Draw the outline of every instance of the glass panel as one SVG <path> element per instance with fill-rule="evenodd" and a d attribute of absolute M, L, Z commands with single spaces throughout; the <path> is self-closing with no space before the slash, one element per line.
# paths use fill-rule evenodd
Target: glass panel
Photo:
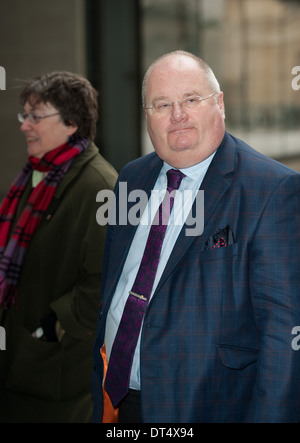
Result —
<path fill-rule="evenodd" d="M 228 131 L 242 138 L 256 149 L 268 155 L 280 159 L 300 171 L 300 161 L 296 161 L 300 153 L 300 0 L 141 0 L 142 19 L 142 67 L 144 72 L 151 62 L 163 53 L 178 49 L 184 49 L 200 56 L 212 67 L 219 81 L 224 94 L 226 109 L 226 122 Z M 143 145 L 144 153 L 152 149 L 150 142 L 145 134 Z"/>

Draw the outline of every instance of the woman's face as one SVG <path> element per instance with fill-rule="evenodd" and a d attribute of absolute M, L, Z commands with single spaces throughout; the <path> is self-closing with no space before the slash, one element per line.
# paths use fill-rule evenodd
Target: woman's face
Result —
<path fill-rule="evenodd" d="M 37 123 L 32 123 L 27 117 L 20 127 L 27 140 L 27 149 L 28 155 L 38 158 L 42 158 L 46 153 L 66 143 L 69 137 L 76 132 L 78 126 L 66 126 L 59 115 L 58 110 L 48 103 L 38 103 L 33 106 L 28 100 L 24 107 L 24 113 L 42 117 L 49 116 L 49 117 L 40 119 Z"/>

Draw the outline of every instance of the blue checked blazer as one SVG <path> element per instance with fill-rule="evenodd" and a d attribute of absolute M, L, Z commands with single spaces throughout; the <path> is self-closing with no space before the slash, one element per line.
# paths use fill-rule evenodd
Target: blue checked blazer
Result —
<path fill-rule="evenodd" d="M 141 338 L 141 394 L 143 421 L 150 423 L 235 422 L 298 422 L 300 417 L 300 352 L 292 347 L 292 329 L 300 324 L 300 174 L 264 156 L 226 132 L 223 140 L 214 157 L 201 186 L 204 191 L 204 232 L 196 237 L 186 236 L 183 228 L 155 292 L 147 308 Z M 102 421 L 102 389 L 103 367 L 100 350 L 104 340 L 105 318 L 137 226 L 117 226 L 109 226 L 104 259 L 103 282 L 97 336 L 94 348 L 94 374 L 93 379 L 94 421 Z M 142 189 L 150 193 L 163 163 L 154 152 L 129 163 L 121 172 L 119 180 L 128 183 L 128 192 L 134 189 Z M 218 248 L 204 247 L 216 232 L 228 225 L 232 232 L 232 241 L 226 246 Z"/>

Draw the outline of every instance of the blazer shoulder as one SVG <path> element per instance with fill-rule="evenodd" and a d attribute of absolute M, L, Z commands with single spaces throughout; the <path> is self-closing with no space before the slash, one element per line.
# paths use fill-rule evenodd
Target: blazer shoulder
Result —
<path fill-rule="evenodd" d="M 127 164 L 121 169 L 119 177 L 122 179 L 128 178 L 132 178 L 134 173 L 140 175 L 138 176 L 143 176 L 147 174 L 151 173 L 157 169 L 162 167 L 163 161 L 159 158 L 155 152 L 150 153 L 142 156 L 132 161 Z"/>
<path fill-rule="evenodd" d="M 260 172 L 266 177 L 277 179 L 283 178 L 295 175 L 300 177 L 299 173 L 276 160 L 263 154 L 250 146 L 242 140 L 230 135 L 232 142 L 235 143 L 236 149 L 236 163 L 239 169 L 243 170 L 246 173 L 254 173 L 258 176 Z"/>

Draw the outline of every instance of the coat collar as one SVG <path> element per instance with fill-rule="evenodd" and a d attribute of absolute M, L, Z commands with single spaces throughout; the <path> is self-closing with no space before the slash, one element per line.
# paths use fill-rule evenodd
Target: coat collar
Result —
<path fill-rule="evenodd" d="M 70 168 L 59 185 L 55 193 L 55 197 L 59 199 L 63 194 L 65 190 L 68 186 L 78 175 L 80 171 L 92 158 L 96 156 L 99 151 L 98 150 L 94 143 L 91 143 L 84 152 L 83 152 L 75 158 Z"/>
<path fill-rule="evenodd" d="M 45 215 L 45 219 L 49 221 L 59 206 L 61 202 L 61 198 L 70 183 L 77 178 L 80 171 L 92 158 L 96 156 L 99 151 L 98 150 L 94 143 L 91 143 L 84 152 L 83 152 L 75 158 L 70 168 L 65 175 L 57 188 Z"/>

